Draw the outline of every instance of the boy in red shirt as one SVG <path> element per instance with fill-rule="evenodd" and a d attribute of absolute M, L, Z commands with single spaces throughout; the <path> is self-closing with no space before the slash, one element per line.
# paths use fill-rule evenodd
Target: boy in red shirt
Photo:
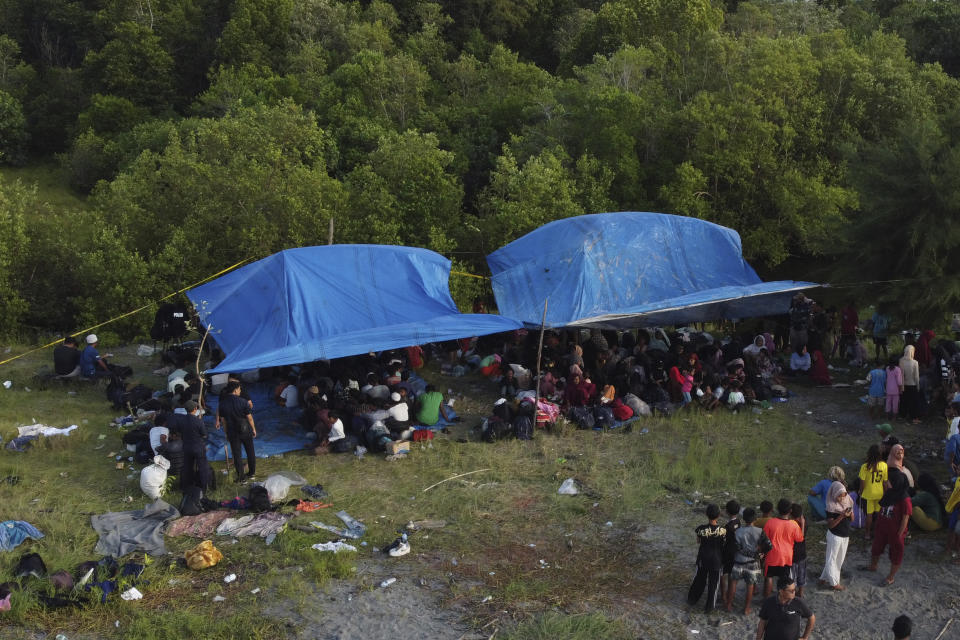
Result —
<path fill-rule="evenodd" d="M 790 518 L 791 500 L 782 497 L 777 504 L 778 517 L 769 519 L 764 526 L 763 531 L 772 543 L 773 548 L 765 557 L 765 573 L 764 598 L 769 597 L 772 590 L 774 578 L 789 577 L 793 561 L 794 542 L 803 542 L 804 538 L 800 528 L 796 522 Z"/>

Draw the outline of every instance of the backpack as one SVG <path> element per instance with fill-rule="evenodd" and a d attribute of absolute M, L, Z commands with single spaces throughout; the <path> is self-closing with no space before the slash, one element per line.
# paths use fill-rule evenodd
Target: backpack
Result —
<path fill-rule="evenodd" d="M 595 428 L 608 429 L 612 428 L 617 423 L 612 409 L 608 406 L 596 406 L 593 411 L 595 420 Z"/>
<path fill-rule="evenodd" d="M 257 512 L 262 512 L 272 510 L 272 506 L 267 489 L 263 486 L 252 486 L 249 493 L 250 510 Z"/>
<path fill-rule="evenodd" d="M 588 407 L 571 407 L 568 413 L 568 418 L 577 425 L 578 429 L 593 429 L 595 424 L 595 419 L 594 415 Z"/>
<path fill-rule="evenodd" d="M 516 417 L 513 424 L 515 435 L 518 440 L 531 440 L 533 435 L 533 423 L 530 417 L 526 415 L 521 415 Z"/>
<path fill-rule="evenodd" d="M 493 442 L 505 439 L 515 434 L 514 429 L 510 423 L 503 420 L 495 416 L 485 420 L 481 432 L 482 439 L 488 442 Z"/>

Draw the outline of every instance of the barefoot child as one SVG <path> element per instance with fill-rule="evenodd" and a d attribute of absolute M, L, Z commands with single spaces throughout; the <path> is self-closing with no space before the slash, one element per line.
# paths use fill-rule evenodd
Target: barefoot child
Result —
<path fill-rule="evenodd" d="M 736 547 L 735 534 L 742 524 L 742 522 L 739 516 L 740 508 L 739 502 L 735 500 L 730 500 L 726 505 L 726 511 L 728 519 L 724 527 L 726 534 L 723 552 L 723 563 L 720 587 L 720 594 L 724 599 L 726 608 L 729 612 L 731 604 L 726 599 L 726 595 L 729 591 L 730 575 L 733 569 L 736 552 Z"/>
<path fill-rule="evenodd" d="M 866 462 L 861 466 L 858 476 L 861 481 L 861 499 L 865 501 L 864 510 L 866 514 L 865 539 L 869 541 L 873 534 L 874 514 L 879 511 L 879 501 L 884 492 L 884 484 L 887 480 L 888 474 L 887 463 L 883 460 L 879 445 L 875 444 L 868 449 Z"/>
<path fill-rule="evenodd" d="M 899 412 L 900 396 L 903 392 L 903 375 L 902 371 L 898 365 L 896 358 L 892 358 L 889 362 L 886 369 L 886 395 L 885 408 L 888 419 L 892 420 L 897 417 Z"/>
<path fill-rule="evenodd" d="M 869 383 L 868 396 L 868 400 L 869 414 L 872 419 L 876 419 L 884 411 L 887 391 L 887 375 L 886 370 L 881 364 L 870 371 L 866 377 Z"/>
<path fill-rule="evenodd" d="M 748 507 L 744 510 L 742 518 L 743 524 L 737 530 L 735 534 L 735 540 L 737 548 L 726 594 L 726 610 L 731 611 L 737 587 L 737 582 L 742 579 L 745 584 L 745 600 L 743 614 L 751 615 L 751 604 L 755 589 L 761 584 L 763 577 L 760 566 L 762 554 L 770 550 L 771 545 L 762 530 L 754 525 L 756 512 L 753 508 Z"/>
<path fill-rule="evenodd" d="M 796 597 L 803 597 L 804 586 L 806 582 L 806 576 L 807 554 L 805 538 L 806 534 L 806 521 L 803 515 L 803 510 L 801 504 L 793 503 L 791 506 L 791 519 L 795 521 L 800 528 L 803 539 L 794 543 L 792 571 L 792 576 L 796 584 Z"/>
<path fill-rule="evenodd" d="M 726 534 L 726 530 L 717 523 L 720 513 L 719 505 L 709 504 L 706 509 L 706 515 L 709 522 L 699 526 L 695 529 L 699 546 L 696 566 L 697 571 L 688 593 L 688 602 L 691 606 L 696 605 L 706 586 L 707 596 L 705 607 L 705 612 L 710 613 L 716 606 L 722 566 L 722 555 Z"/>

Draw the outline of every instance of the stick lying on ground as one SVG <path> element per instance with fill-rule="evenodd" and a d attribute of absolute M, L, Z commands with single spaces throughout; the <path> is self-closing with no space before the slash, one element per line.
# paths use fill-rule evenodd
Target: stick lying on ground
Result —
<path fill-rule="evenodd" d="M 456 475 L 431 485 L 423 490 L 423 493 L 439 485 L 448 481 L 468 475 L 481 472 L 491 470 L 487 468 Z"/>

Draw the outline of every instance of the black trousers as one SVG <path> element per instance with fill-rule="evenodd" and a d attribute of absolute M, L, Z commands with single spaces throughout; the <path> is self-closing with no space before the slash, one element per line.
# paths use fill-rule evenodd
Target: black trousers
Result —
<path fill-rule="evenodd" d="M 205 450 L 201 450 L 193 451 L 185 450 L 183 454 L 183 461 L 182 472 L 180 477 L 181 489 L 184 490 L 191 486 L 196 486 L 205 492 L 209 489 L 213 478 L 212 471 L 207 460 Z"/>
<path fill-rule="evenodd" d="M 241 443 L 246 453 L 247 463 L 249 468 L 248 475 L 255 475 L 256 460 L 255 453 L 254 442 L 252 434 L 243 436 L 238 432 L 232 432 L 228 431 L 227 435 L 234 462 L 236 472 L 238 477 L 243 476 L 243 464 L 241 454 Z"/>
<path fill-rule="evenodd" d="M 709 569 L 701 565 L 697 565 L 697 572 L 688 592 L 688 603 L 692 606 L 698 602 L 706 586 L 707 598 L 705 605 L 705 611 L 710 613 L 717 605 L 717 599 L 721 574 L 721 568 L 713 569 Z"/>

